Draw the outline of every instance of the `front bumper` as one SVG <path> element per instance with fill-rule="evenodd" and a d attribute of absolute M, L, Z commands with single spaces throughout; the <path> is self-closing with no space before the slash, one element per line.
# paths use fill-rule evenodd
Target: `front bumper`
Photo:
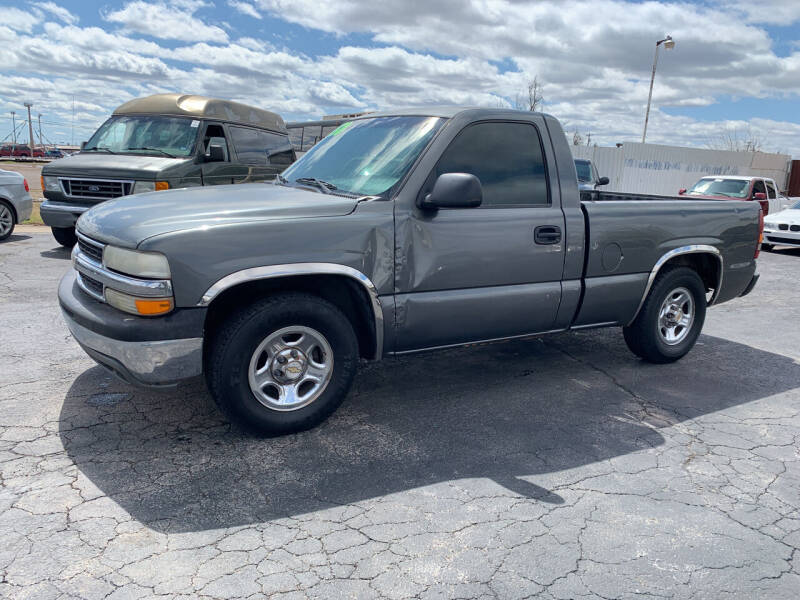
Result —
<path fill-rule="evenodd" d="M 74 204 L 63 202 L 58 202 L 45 199 L 40 206 L 40 215 L 45 225 L 52 227 L 65 228 L 74 227 L 77 220 L 83 212 L 92 207 L 88 205 Z"/>
<path fill-rule="evenodd" d="M 793 232 L 789 230 L 785 231 L 779 230 L 774 230 L 766 231 L 765 229 L 763 243 L 778 245 L 800 246 L 800 232 Z"/>
<path fill-rule="evenodd" d="M 127 382 L 136 385 L 150 387 L 164 387 L 201 374 L 202 370 L 203 325 L 206 309 L 198 308 L 178 310 L 164 317 L 146 318 L 127 315 L 91 298 L 80 289 L 77 283 L 75 271 L 71 270 L 63 278 L 59 287 L 59 301 L 65 321 L 74 337 L 89 356 Z"/>

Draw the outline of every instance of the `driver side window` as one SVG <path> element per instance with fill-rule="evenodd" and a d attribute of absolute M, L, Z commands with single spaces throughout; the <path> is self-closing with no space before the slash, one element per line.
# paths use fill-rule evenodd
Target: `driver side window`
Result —
<path fill-rule="evenodd" d="M 203 140 L 203 153 L 208 156 L 211 145 L 217 145 L 223 148 L 224 161 L 229 162 L 229 156 L 228 145 L 222 125 L 215 124 L 207 125 Z"/>
<path fill-rule="evenodd" d="M 757 193 L 762 193 L 766 194 L 766 189 L 763 180 L 756 180 L 754 181 L 753 190 L 753 196 Z"/>

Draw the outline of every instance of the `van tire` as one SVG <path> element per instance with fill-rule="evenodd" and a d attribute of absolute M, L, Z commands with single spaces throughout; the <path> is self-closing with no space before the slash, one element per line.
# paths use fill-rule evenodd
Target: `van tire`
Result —
<path fill-rule="evenodd" d="M 218 407 L 230 420 L 245 429 L 258 435 L 271 436 L 293 433 L 312 428 L 326 420 L 344 400 L 352 384 L 359 362 L 358 341 L 351 323 L 339 308 L 320 297 L 303 293 L 284 293 L 259 300 L 234 312 L 220 321 L 207 335 L 204 370 L 208 388 Z M 313 352 L 317 354 L 313 364 L 327 365 L 326 376 L 318 378 L 327 382 L 307 394 L 309 401 L 302 400 L 302 390 L 311 374 Z M 303 371 L 293 382 L 280 382 L 274 372 L 286 374 L 290 365 Z M 257 372 L 269 374 L 269 383 L 259 389 Z M 295 393 L 288 391 L 293 385 L 299 400 L 294 404 L 279 405 Z M 300 348 L 300 356 L 286 363 L 287 356 L 281 353 Z M 303 339 L 292 342 L 292 330 L 303 332 Z M 302 350 L 306 344 L 319 342 L 312 351 Z M 287 332 L 287 338 L 280 338 L 281 332 Z M 273 345 L 276 338 L 279 351 Z M 282 359 L 286 367 L 277 364 Z"/>
<path fill-rule="evenodd" d="M 623 327 L 623 333 L 627 346 L 634 354 L 651 363 L 661 364 L 673 362 L 685 356 L 694 346 L 703 326 L 706 313 L 706 292 L 704 283 L 696 271 L 688 267 L 671 267 L 660 271 L 637 317 L 629 326 Z M 688 318 L 691 313 L 690 321 L 686 326 L 670 325 L 676 321 L 670 319 L 670 315 Z M 679 307 L 673 312 L 672 307 Z"/>
<path fill-rule="evenodd" d="M 52 227 L 51 229 L 53 237 L 61 245 L 67 248 L 72 248 L 77 242 L 77 235 L 74 227 L 63 228 L 57 227 Z"/>

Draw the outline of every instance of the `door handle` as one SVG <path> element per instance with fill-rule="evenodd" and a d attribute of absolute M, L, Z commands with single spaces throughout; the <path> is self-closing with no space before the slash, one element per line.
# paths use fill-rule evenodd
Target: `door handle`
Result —
<path fill-rule="evenodd" d="M 536 244 L 547 245 L 556 244 L 560 242 L 562 238 L 561 228 L 557 226 L 537 226 L 534 231 L 534 240 Z"/>

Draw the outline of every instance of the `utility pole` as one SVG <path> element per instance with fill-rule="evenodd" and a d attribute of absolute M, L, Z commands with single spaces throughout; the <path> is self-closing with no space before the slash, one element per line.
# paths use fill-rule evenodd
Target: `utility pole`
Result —
<path fill-rule="evenodd" d="M 663 44 L 666 50 L 671 49 L 675 47 L 675 43 L 671 36 L 667 35 L 664 39 L 658 40 L 655 45 L 655 53 L 651 77 L 648 99 L 645 119 L 642 139 L 642 143 L 645 143 L 646 136 L 651 102 L 655 75 L 658 59 L 658 54 L 660 45 Z"/>
<path fill-rule="evenodd" d="M 17 114 L 13 111 L 11 111 L 12 121 L 12 126 L 13 144 L 16 145 L 16 131 L 15 114 Z"/>
<path fill-rule="evenodd" d="M 38 121 L 39 139 L 39 143 L 43 150 L 44 150 L 44 146 L 42 133 L 41 124 L 41 116 L 42 116 L 39 112 L 38 117 Z"/>
<path fill-rule="evenodd" d="M 34 145 L 33 126 L 32 128 L 31 111 L 32 103 L 27 102 L 23 104 L 27 108 L 28 116 L 29 137 L 30 143 L 31 159 L 33 156 Z"/>
<path fill-rule="evenodd" d="M 71 145 L 74 145 L 74 131 L 75 109 L 75 96 L 73 93 L 72 100 L 72 111 L 71 132 Z"/>

